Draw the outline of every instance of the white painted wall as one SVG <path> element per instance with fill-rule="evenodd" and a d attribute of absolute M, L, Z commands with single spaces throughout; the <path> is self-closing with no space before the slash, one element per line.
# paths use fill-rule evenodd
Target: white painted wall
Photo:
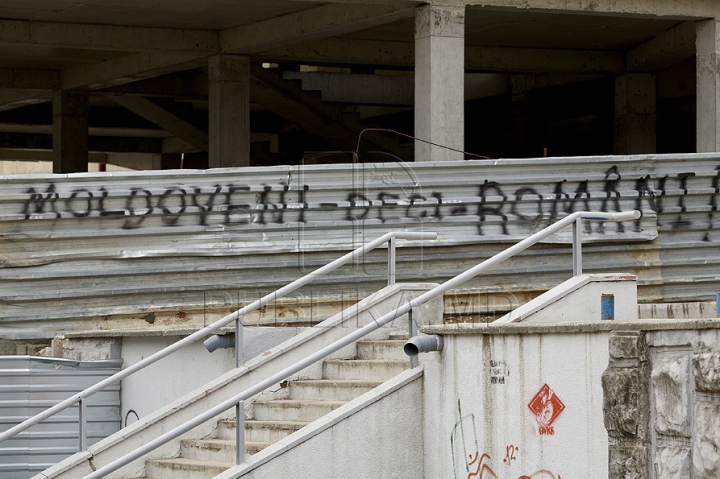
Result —
<path fill-rule="evenodd" d="M 124 426 L 168 404 L 207 383 L 210 379 L 218 377 L 235 367 L 235 348 L 215 350 L 211 355 L 200 341 L 176 352 L 155 364 L 124 379 L 121 384 L 121 412 Z M 266 328 L 245 328 L 244 337 L 244 351 L 242 363 L 276 346 L 307 328 Z M 122 354 L 126 368 L 181 339 L 181 337 L 171 336 L 167 337 L 123 337 Z"/>
<path fill-rule="evenodd" d="M 441 353 L 428 354 L 425 361 L 424 404 L 425 478 L 467 478 L 476 471 L 480 477 L 518 478 L 524 475 L 545 479 L 570 478 L 607 479 L 608 449 L 608 436 L 603 424 L 603 394 L 600 377 L 608 364 L 608 332 L 567 334 L 473 334 L 444 336 L 445 348 Z M 551 425 L 553 434 L 541 433 L 538 420 L 528 405 L 546 383 L 566 407 Z"/>
<path fill-rule="evenodd" d="M 586 274 L 575 276 L 569 279 L 527 303 L 498 319 L 495 323 L 531 322 L 597 321 L 601 320 L 601 296 L 607 294 L 614 296 L 614 320 L 638 319 L 637 288 L 637 276 L 625 273 L 617 274 Z"/>
<path fill-rule="evenodd" d="M 268 479 L 287 478 L 308 479 L 406 479 L 423 477 L 423 443 L 422 398 L 423 391 L 422 370 L 416 369 L 407 371 L 341 407 L 306 428 L 280 441 L 252 457 L 244 464 L 230 469 L 216 479 Z"/>

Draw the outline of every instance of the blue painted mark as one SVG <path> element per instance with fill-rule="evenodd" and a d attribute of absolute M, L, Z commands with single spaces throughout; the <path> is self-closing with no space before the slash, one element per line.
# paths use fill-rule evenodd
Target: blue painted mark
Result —
<path fill-rule="evenodd" d="M 601 320 L 614 320 L 614 294 L 601 294 Z"/>

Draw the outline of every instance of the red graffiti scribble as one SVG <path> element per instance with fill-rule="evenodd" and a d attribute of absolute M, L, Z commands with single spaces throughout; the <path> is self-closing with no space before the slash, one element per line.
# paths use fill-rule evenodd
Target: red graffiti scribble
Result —
<path fill-rule="evenodd" d="M 534 414 L 539 427 L 539 433 L 542 435 L 554 435 L 554 430 L 553 423 L 565 408 L 565 406 L 552 389 L 545 383 L 527 406 Z"/>
<path fill-rule="evenodd" d="M 476 477 L 479 479 L 501 479 L 496 474 L 487 464 L 487 462 L 490 458 L 489 454 L 484 453 L 480 458 L 476 471 L 468 474 L 467 479 L 472 479 L 470 478 Z M 467 465 L 473 465 L 477 459 L 478 453 L 476 453 L 474 458 L 472 462 Z M 474 457 L 471 454 L 470 457 Z"/>
<path fill-rule="evenodd" d="M 509 466 L 512 460 L 517 460 L 517 459 L 515 455 L 515 452 L 519 451 L 519 448 L 513 445 L 508 445 L 510 446 L 506 446 L 506 455 L 502 462 L 506 463 Z"/>
<path fill-rule="evenodd" d="M 530 475 L 522 475 L 517 479 L 532 479 L 536 478 L 549 479 L 562 479 L 560 475 L 555 475 L 550 471 L 543 469 L 535 472 Z"/>

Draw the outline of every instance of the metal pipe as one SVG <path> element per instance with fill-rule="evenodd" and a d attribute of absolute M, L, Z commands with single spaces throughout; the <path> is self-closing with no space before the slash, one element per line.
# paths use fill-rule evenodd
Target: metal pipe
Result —
<path fill-rule="evenodd" d="M 396 281 L 396 256 L 395 239 L 391 237 L 388 241 L 388 285 L 394 285 Z"/>
<path fill-rule="evenodd" d="M 410 339 L 418 335 L 418 329 L 417 325 L 418 315 L 418 308 L 413 308 L 408 312 L 409 330 L 409 339 Z M 419 364 L 419 359 L 416 354 L 415 356 L 410 356 L 410 362 L 411 368 L 416 368 Z"/>
<path fill-rule="evenodd" d="M 442 336 L 436 335 L 418 335 L 410 338 L 403 348 L 405 353 L 412 358 L 417 359 L 418 354 L 433 351 L 440 351 L 443 347 L 443 341 Z"/>
<path fill-rule="evenodd" d="M 245 401 L 239 401 L 236 405 L 235 435 L 236 455 L 236 464 L 240 464 L 245 461 L 245 438 L 244 436 L 245 428 L 244 407 Z"/>
<path fill-rule="evenodd" d="M 573 238 L 572 242 L 573 264 L 573 277 L 582 274 L 582 218 L 577 218 L 573 224 Z"/>
<path fill-rule="evenodd" d="M 437 234 L 433 232 L 389 232 L 316 270 L 259 299 L 235 312 L 157 352 L 96 384 L 15 426 L 0 434 L 0 443 L 10 438 L 36 424 L 72 406 L 80 400 L 89 396 L 160 360 L 185 346 L 196 342 L 235 320 L 240 316 L 244 316 L 276 299 L 284 296 L 347 263 L 387 242 L 391 238 L 410 240 L 433 240 L 437 238 Z"/>
<path fill-rule="evenodd" d="M 81 399 L 78 404 L 79 425 L 79 450 L 84 451 L 87 447 L 87 418 L 86 399 Z"/>
<path fill-rule="evenodd" d="M 225 349 L 235 347 L 236 342 L 234 336 L 229 334 L 223 335 L 217 335 L 217 334 L 210 337 L 203 342 L 203 344 L 207 350 L 211 353 L 220 348 Z"/>
<path fill-rule="evenodd" d="M 241 361 L 242 356 L 244 352 L 243 350 L 244 346 L 244 327 L 242 321 L 243 316 L 239 316 L 236 320 L 235 341 L 235 368 L 240 367 Z"/>
<path fill-rule="evenodd" d="M 148 453 L 218 415 L 245 400 L 292 375 L 387 324 L 402 315 L 470 279 L 485 270 L 524 250 L 548 236 L 571 224 L 579 217 L 593 221 L 625 221 L 639 218 L 640 211 L 621 213 L 602 213 L 576 212 L 481 263 L 461 274 L 406 303 L 398 307 L 394 312 L 390 312 L 349 334 L 345 337 L 323 348 L 283 370 L 271 376 L 231 398 L 206 411 L 197 417 L 154 439 L 135 450 L 113 461 L 89 475 L 84 479 L 99 479 Z"/>

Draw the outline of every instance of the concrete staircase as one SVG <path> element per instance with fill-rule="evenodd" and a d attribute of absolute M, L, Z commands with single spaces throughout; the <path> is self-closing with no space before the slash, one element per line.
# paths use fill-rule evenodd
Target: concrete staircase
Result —
<path fill-rule="evenodd" d="M 285 399 L 258 400 L 254 404 L 253 419 L 246 420 L 245 437 L 245 458 L 250 456 L 291 434 L 302 429 L 306 425 L 379 385 L 408 368 L 409 360 L 402 350 L 407 338 L 395 335 L 386 340 L 370 340 L 357 342 L 357 357 L 353 359 L 327 359 L 322 364 L 322 379 L 296 380 L 285 383 Z M 147 460 L 145 470 L 146 478 L 161 479 L 199 479 L 212 478 L 234 465 L 235 451 L 235 420 L 223 420 L 218 422 L 214 437 L 200 440 L 182 440 L 180 457 L 160 460 Z"/>

